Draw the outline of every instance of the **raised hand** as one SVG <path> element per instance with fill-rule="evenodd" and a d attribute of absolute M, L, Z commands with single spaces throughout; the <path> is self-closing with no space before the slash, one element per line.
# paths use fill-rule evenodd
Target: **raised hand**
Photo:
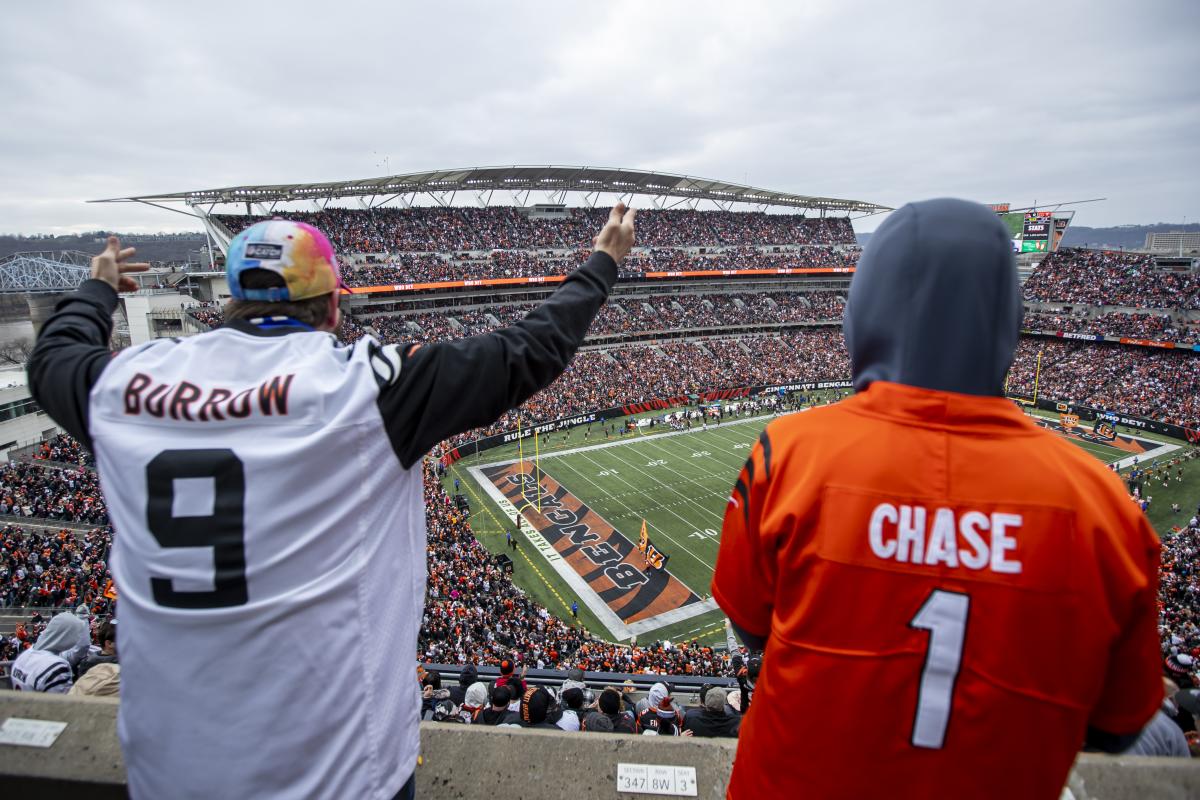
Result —
<path fill-rule="evenodd" d="M 623 203 L 617 203 L 610 212 L 610 216 L 604 227 L 594 241 L 594 250 L 607 253 L 619 266 L 628 254 L 633 246 L 635 237 L 634 220 L 636 213 L 636 209 L 630 209 Z"/>
<path fill-rule="evenodd" d="M 133 292 L 139 289 L 139 284 L 125 273 L 141 272 L 149 269 L 149 263 L 125 263 L 137 251 L 132 247 L 121 249 L 119 239 L 115 236 L 109 236 L 105 250 L 91 259 L 91 277 L 108 283 L 115 291 Z"/>

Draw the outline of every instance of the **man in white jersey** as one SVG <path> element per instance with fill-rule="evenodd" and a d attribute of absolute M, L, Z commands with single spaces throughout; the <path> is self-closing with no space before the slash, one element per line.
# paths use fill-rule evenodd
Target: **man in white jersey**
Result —
<path fill-rule="evenodd" d="M 33 646 L 19 654 L 11 666 L 11 677 L 13 688 L 19 691 L 32 691 L 65 694 L 72 688 L 74 680 L 74 669 L 87 654 L 90 642 L 87 623 L 71 612 L 56 615 L 43 631 Z"/>
<path fill-rule="evenodd" d="M 562 374 L 618 276 L 617 266 L 633 245 L 633 212 L 618 204 L 600 233 L 592 257 L 522 322 L 484 335 L 418 346 L 381 345 L 370 335 L 348 347 L 337 342 L 339 272 L 329 240 L 312 226 L 281 220 L 257 223 L 233 238 L 226 262 L 231 294 L 224 327 L 195 337 L 154 341 L 111 355 L 107 348 L 118 289 L 136 288 L 125 273 L 141 269 L 113 236 L 81 288 L 61 302 L 43 327 L 28 365 L 32 395 L 56 421 L 93 451 L 115 534 L 110 566 L 120 594 L 121 705 L 118 728 L 133 798 L 334 797 L 389 799 L 411 795 L 418 748 L 419 690 L 410 669 L 423 610 L 426 569 L 421 459 L 434 443 L 493 421 Z M 337 669 L 316 669 L 306 653 L 313 630 L 331 647 Z"/>

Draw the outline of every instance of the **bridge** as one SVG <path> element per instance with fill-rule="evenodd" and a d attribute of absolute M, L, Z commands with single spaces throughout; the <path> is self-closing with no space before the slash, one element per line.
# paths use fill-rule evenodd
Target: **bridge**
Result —
<path fill-rule="evenodd" d="M 22 252 L 0 259 L 0 293 L 61 293 L 77 288 L 89 275 L 91 255 L 77 251 L 56 252 Z"/>

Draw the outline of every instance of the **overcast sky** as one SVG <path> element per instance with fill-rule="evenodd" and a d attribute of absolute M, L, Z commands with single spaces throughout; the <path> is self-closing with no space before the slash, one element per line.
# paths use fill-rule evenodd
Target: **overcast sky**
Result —
<path fill-rule="evenodd" d="M 1017 205 L 1107 197 L 1107 202 L 1081 206 L 1075 222 L 1092 226 L 1200 219 L 1200 2 L 1077 0 L 990 3 L 781 0 L 777 2 L 426 2 L 25 2 L 5 4 L 0 43 L 0 232 L 141 231 L 198 229 L 187 217 L 140 206 L 84 204 L 89 199 L 232 185 L 348 179 L 385 174 L 425 169 L 498 164 L 566 164 L 657 169 L 793 192 L 897 204 L 942 194 Z M 857 225 L 870 231 L 880 218 Z"/>

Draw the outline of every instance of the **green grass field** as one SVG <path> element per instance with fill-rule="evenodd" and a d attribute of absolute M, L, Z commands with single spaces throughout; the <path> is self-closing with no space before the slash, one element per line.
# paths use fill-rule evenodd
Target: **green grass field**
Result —
<path fill-rule="evenodd" d="M 665 428 L 641 429 L 641 433 L 608 436 L 600 423 L 595 423 L 586 442 L 579 428 L 566 438 L 561 432 L 539 441 L 540 468 L 632 541 L 636 541 L 644 518 L 653 544 L 671 555 L 667 569 L 701 598 L 706 598 L 716 558 L 723 515 L 731 487 L 751 447 L 772 415 L 664 436 Z M 495 553 L 505 549 L 505 530 L 511 530 L 511 523 L 466 469 L 471 466 L 533 457 L 529 445 L 492 450 L 455 464 L 446 479 L 448 489 L 457 475 L 472 503 L 472 525 L 482 543 Z M 1177 481 L 1172 466 L 1169 484 L 1148 487 L 1154 501 L 1149 515 L 1160 535 L 1187 518 L 1200 498 L 1200 460 L 1183 462 L 1184 481 Z M 575 595 L 528 540 L 522 542 L 513 576 L 519 585 L 558 615 L 565 616 Z M 699 638 L 705 642 L 724 642 L 723 617 L 717 610 L 653 630 L 640 638 Z M 1069 439 L 1106 464 L 1129 457 L 1128 451 L 1073 438 Z M 580 619 L 592 632 L 606 633 L 580 597 Z M 1182 513 L 1172 514 L 1170 503 L 1180 502 Z M 1144 438 L 1171 441 L 1139 433 Z"/>

